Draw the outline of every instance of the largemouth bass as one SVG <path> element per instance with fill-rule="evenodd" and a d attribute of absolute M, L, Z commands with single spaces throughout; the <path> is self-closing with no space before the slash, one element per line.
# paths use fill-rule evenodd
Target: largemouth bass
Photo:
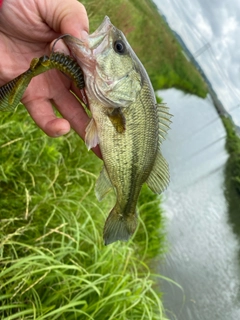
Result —
<path fill-rule="evenodd" d="M 104 240 L 106 245 L 118 240 L 127 241 L 137 228 L 137 221 L 136 205 L 142 186 L 145 182 L 153 192 L 160 194 L 167 186 L 169 182 L 169 174 L 168 165 L 160 151 L 160 146 L 169 127 L 171 117 L 166 106 L 157 104 L 153 88 L 146 71 L 121 31 L 112 25 L 109 18 L 105 17 L 103 22 L 96 31 L 83 41 L 68 35 L 63 38 L 71 53 L 83 70 L 86 85 L 85 89 L 88 99 L 92 115 L 92 119 L 87 128 L 85 141 L 89 149 L 99 144 L 104 162 L 104 166 L 98 179 L 95 188 L 97 197 L 100 201 L 113 187 L 116 194 L 116 202 L 107 219 L 104 228 Z"/>

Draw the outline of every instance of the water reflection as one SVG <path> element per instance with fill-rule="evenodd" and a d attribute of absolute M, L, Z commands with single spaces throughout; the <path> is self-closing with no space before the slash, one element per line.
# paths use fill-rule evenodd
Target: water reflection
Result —
<path fill-rule="evenodd" d="M 163 153 L 169 162 L 171 175 L 171 183 L 166 195 L 165 207 L 168 224 L 168 231 L 169 250 L 165 262 L 160 265 L 158 272 L 172 279 L 182 286 L 183 291 L 174 285 L 166 282 L 161 283 L 161 289 L 165 294 L 165 307 L 169 310 L 168 315 L 169 319 L 188 320 L 233 320 L 240 319 L 240 309 L 238 303 L 239 274 L 238 253 L 239 244 L 229 224 L 228 207 L 224 194 L 224 169 L 228 156 L 225 150 L 225 130 L 210 100 L 204 100 L 191 96 L 187 96 L 176 90 L 172 89 L 160 93 L 170 108 L 170 112 L 174 114 L 173 123 L 166 142 L 163 146 Z M 240 229 L 238 228 L 234 231 L 240 235 Z M 232 221 L 233 225 L 239 221 Z"/>

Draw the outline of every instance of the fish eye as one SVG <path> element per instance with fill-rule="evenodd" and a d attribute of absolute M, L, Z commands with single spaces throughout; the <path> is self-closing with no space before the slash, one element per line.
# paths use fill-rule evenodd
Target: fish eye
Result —
<path fill-rule="evenodd" d="M 121 40 L 117 40 L 114 42 L 114 46 L 113 47 L 115 52 L 119 54 L 124 54 L 126 50 L 126 47 L 123 41 Z"/>

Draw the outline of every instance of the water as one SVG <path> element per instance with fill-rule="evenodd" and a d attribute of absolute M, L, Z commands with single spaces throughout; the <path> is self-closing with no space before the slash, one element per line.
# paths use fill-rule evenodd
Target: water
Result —
<path fill-rule="evenodd" d="M 224 167 L 228 156 L 225 150 L 225 131 L 221 122 L 210 99 L 203 100 L 190 95 L 186 95 L 174 89 L 160 91 L 160 95 L 169 106 L 172 114 L 174 114 L 173 123 L 167 139 L 163 146 L 163 153 L 169 163 L 171 175 L 171 183 L 165 194 L 164 208 L 166 212 L 167 229 L 169 248 L 165 261 L 158 266 L 158 272 L 178 283 L 183 289 L 166 281 L 161 282 L 161 290 L 164 294 L 164 303 L 169 319 L 186 320 L 233 320 L 240 319 L 240 301 L 239 296 L 240 270 L 238 257 L 239 253 L 239 241 L 233 232 L 232 227 L 228 222 L 229 218 L 228 207 L 224 194 Z"/>

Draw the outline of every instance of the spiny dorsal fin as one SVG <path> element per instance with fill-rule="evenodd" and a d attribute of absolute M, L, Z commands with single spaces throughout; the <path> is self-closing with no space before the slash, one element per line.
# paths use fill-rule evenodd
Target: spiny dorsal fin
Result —
<path fill-rule="evenodd" d="M 168 165 L 166 161 L 159 151 L 157 156 L 152 170 L 146 182 L 150 189 L 155 193 L 159 194 L 163 192 L 165 190 L 169 183 L 170 178 L 169 175 L 169 170 Z"/>
<path fill-rule="evenodd" d="M 162 104 L 157 104 L 158 121 L 159 125 L 159 143 L 163 143 L 162 142 L 165 138 L 168 130 L 169 130 L 171 122 L 170 118 L 173 116 L 169 113 L 169 109 L 166 105 Z"/>
<path fill-rule="evenodd" d="M 101 171 L 99 176 L 96 182 L 95 187 L 95 193 L 98 200 L 99 201 L 101 201 L 105 196 L 113 187 L 110 180 L 107 172 L 105 167 L 103 167 L 102 171 Z"/>

